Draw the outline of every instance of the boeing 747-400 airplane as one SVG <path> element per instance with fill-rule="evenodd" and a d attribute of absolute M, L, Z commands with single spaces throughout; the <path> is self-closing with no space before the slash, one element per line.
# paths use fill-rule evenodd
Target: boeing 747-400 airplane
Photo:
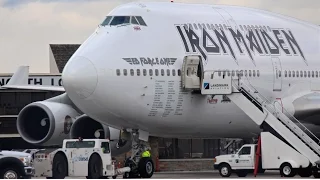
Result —
<path fill-rule="evenodd" d="M 27 67 L 20 68 L 8 84 L 2 88 L 49 90 L 66 92 L 61 95 L 50 99 L 29 104 L 20 112 L 17 122 L 18 130 L 23 139 L 32 144 L 45 145 L 61 145 L 63 138 L 74 137 L 90 138 L 99 137 L 122 141 L 114 145 L 114 153 L 124 153 L 132 148 L 138 153 L 136 144 L 143 146 L 140 140 L 147 141 L 149 136 L 185 138 L 233 138 L 258 136 L 261 131 L 258 125 L 236 104 L 223 94 L 204 95 L 200 92 L 205 71 L 216 71 L 216 77 L 242 78 L 247 80 L 259 94 L 271 102 L 275 102 L 285 109 L 316 135 L 320 133 L 320 67 L 320 30 L 319 26 L 278 14 L 256 9 L 232 6 L 171 3 L 153 3 L 131 3 L 120 6 L 111 11 L 93 33 L 80 47 L 69 60 L 62 73 L 63 87 L 26 85 Z M 203 84 L 209 88 L 225 88 L 224 84 L 216 85 Z M 152 172 L 141 175 L 149 178 Z M 70 134 L 64 129 L 70 127 Z"/>

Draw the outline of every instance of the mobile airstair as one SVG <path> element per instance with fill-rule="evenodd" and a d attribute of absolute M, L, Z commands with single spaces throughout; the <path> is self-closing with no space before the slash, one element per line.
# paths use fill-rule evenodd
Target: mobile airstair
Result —
<path fill-rule="evenodd" d="M 182 70 L 183 77 L 182 78 L 182 86 L 187 89 L 192 89 L 197 90 L 200 86 L 201 94 L 204 95 L 225 95 L 251 118 L 260 128 L 273 134 L 288 144 L 309 159 L 311 164 L 319 169 L 320 157 L 320 148 L 319 144 L 320 140 L 309 130 L 292 115 L 285 110 L 284 108 L 277 106 L 278 101 L 271 102 L 257 91 L 243 75 L 237 73 L 235 76 L 224 74 L 218 71 L 204 70 L 199 82 L 191 76 L 195 76 L 199 77 L 199 61 L 195 58 L 189 58 L 187 57 L 183 63 L 189 66 L 184 66 Z"/>

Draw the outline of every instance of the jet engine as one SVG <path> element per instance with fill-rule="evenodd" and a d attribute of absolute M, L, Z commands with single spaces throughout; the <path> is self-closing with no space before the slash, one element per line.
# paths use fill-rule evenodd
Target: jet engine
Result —
<path fill-rule="evenodd" d="M 17 119 L 17 128 L 19 133 L 24 140 L 32 144 L 46 146 L 61 145 L 64 138 L 69 138 L 69 133 L 72 125 L 75 118 L 80 115 L 72 106 L 62 103 L 58 102 L 42 101 L 38 101 L 30 104 L 24 107 L 20 112 Z"/>
<path fill-rule="evenodd" d="M 131 149 L 131 134 L 129 133 L 122 132 L 119 130 L 102 124 L 86 115 L 83 115 L 78 118 L 72 126 L 70 133 L 70 137 L 74 139 L 74 138 L 78 138 L 80 137 L 84 139 L 109 139 L 110 141 L 112 156 L 116 156 L 127 152 Z"/>

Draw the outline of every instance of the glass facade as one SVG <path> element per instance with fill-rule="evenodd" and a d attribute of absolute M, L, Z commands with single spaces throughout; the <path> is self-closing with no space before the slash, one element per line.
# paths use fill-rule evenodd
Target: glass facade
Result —
<path fill-rule="evenodd" d="M 181 159 L 204 158 L 213 158 L 218 155 L 234 153 L 236 151 L 245 143 L 248 143 L 248 141 L 241 140 L 219 139 L 179 139 L 173 138 L 175 139 L 165 138 L 159 138 L 159 159 Z"/>
<path fill-rule="evenodd" d="M 24 107 L 32 102 L 44 100 L 58 95 L 62 93 L 60 92 L 49 92 L 27 91 L 19 91 L 1 90 L 0 97 L 0 134 L 18 134 L 16 126 L 16 117 L 22 109 Z"/>

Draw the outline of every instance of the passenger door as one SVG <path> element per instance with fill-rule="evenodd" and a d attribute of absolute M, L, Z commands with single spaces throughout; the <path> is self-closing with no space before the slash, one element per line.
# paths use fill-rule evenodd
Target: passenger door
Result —
<path fill-rule="evenodd" d="M 235 167 L 243 169 L 250 169 L 252 168 L 253 158 L 253 154 L 251 152 L 251 146 L 243 146 L 235 156 Z"/>
<path fill-rule="evenodd" d="M 273 91 L 281 91 L 282 89 L 282 75 L 281 73 L 282 71 L 280 59 L 277 57 L 272 57 L 271 60 L 272 58 L 273 70 Z"/>

